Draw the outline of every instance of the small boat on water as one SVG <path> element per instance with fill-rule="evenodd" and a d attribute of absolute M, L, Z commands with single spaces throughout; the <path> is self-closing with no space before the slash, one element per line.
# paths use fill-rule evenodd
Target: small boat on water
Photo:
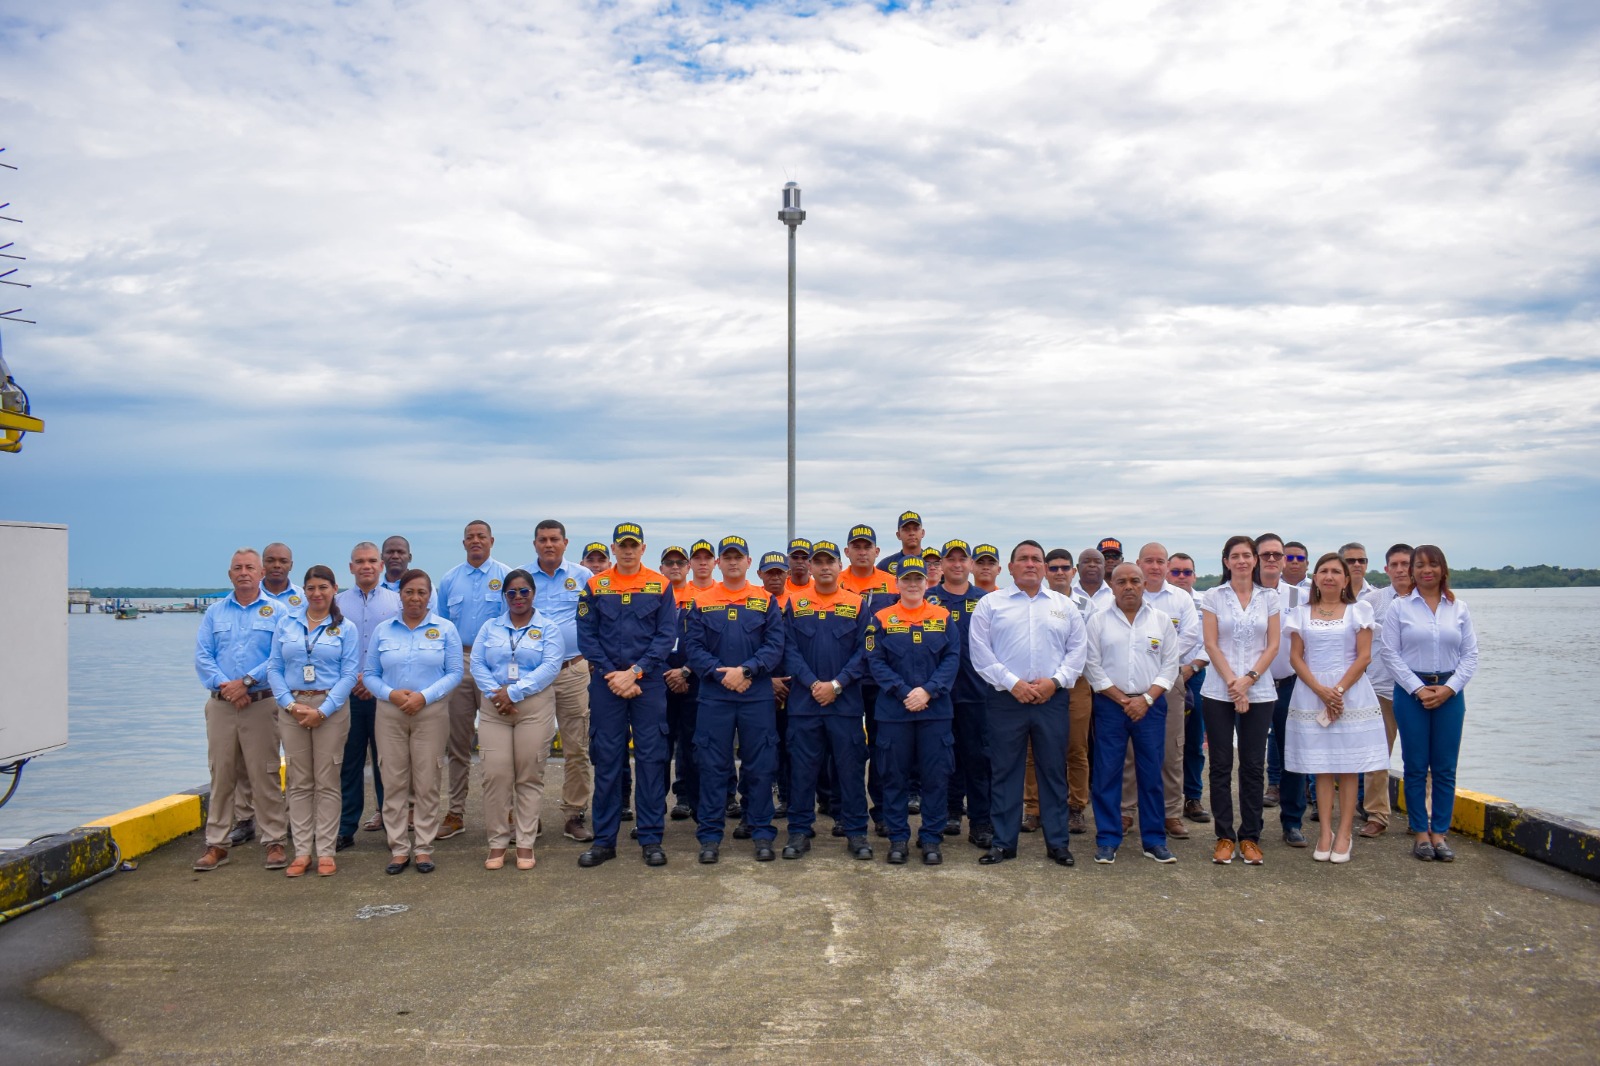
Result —
<path fill-rule="evenodd" d="M 117 606 L 114 613 L 115 620 L 137 620 L 139 617 L 139 609 L 136 605 L 129 603 L 124 603 Z"/>

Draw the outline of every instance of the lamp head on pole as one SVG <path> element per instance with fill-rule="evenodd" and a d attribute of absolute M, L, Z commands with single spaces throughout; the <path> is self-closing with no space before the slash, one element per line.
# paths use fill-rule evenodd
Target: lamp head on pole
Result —
<path fill-rule="evenodd" d="M 779 220 L 792 228 L 797 226 L 805 220 L 806 212 L 801 209 L 801 190 L 797 183 L 790 181 L 783 186 L 782 193 L 782 208 L 778 214 Z"/>

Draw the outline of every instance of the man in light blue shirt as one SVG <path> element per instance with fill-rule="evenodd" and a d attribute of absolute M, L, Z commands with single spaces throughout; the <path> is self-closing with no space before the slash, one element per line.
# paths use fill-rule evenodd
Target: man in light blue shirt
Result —
<path fill-rule="evenodd" d="M 593 841 L 592 831 L 584 825 L 584 816 L 593 796 L 593 771 L 589 756 L 590 703 L 588 685 L 590 668 L 578 648 L 576 621 L 579 599 L 593 574 L 588 568 L 564 557 L 569 544 L 564 525 L 556 519 L 544 519 L 536 525 L 533 543 L 536 550 L 536 561 L 524 567 L 533 577 L 535 588 L 535 609 L 558 623 L 565 644 L 566 658 L 554 684 L 558 729 L 564 763 L 561 806 L 566 818 L 563 832 L 566 837 L 582 842 Z"/>
<path fill-rule="evenodd" d="M 463 676 L 448 702 L 450 728 L 447 752 L 449 767 L 450 793 L 448 811 L 439 830 L 438 839 L 447 839 L 464 831 L 464 817 L 475 723 L 481 695 L 467 665 L 471 646 L 482 625 L 503 613 L 502 582 L 510 568 L 491 557 L 494 540 L 489 523 L 476 519 L 465 526 L 462 543 L 467 560 L 448 571 L 437 585 L 437 601 L 443 614 L 458 630 L 463 648 Z"/>
<path fill-rule="evenodd" d="M 370 753 L 376 806 L 373 817 L 360 827 L 369 831 L 382 830 L 383 784 L 378 762 L 375 728 L 376 700 L 359 677 L 349 702 L 350 723 L 341 770 L 342 809 L 335 850 L 351 847 L 364 807 L 365 791 L 364 780 L 366 763 Z M 398 593 L 381 585 L 383 567 L 378 546 L 366 540 L 352 548 L 349 566 L 355 585 L 340 592 L 336 599 L 342 615 L 359 629 L 359 661 L 365 669 L 372 635 L 378 624 L 400 614 L 402 605 Z"/>
<path fill-rule="evenodd" d="M 412 553 L 407 538 L 399 535 L 394 535 L 385 539 L 381 552 L 381 557 L 383 564 L 383 576 L 380 582 L 382 587 L 399 594 L 399 579 L 412 565 Z M 428 610 L 438 612 L 438 594 L 436 586 L 430 593 Z"/>
<path fill-rule="evenodd" d="M 261 584 L 261 593 L 290 609 L 299 609 L 305 605 L 303 590 L 292 581 L 293 561 L 292 550 L 281 542 L 274 542 L 263 549 L 262 562 L 264 575 Z"/>
<path fill-rule="evenodd" d="M 207 849 L 193 868 L 206 873 L 228 862 L 229 834 L 234 822 L 234 797 L 238 779 L 249 776 L 259 808 L 259 833 L 266 850 L 267 869 L 286 868 L 287 810 L 277 776 L 279 757 L 276 703 L 267 684 L 267 666 L 275 629 L 287 610 L 261 592 L 262 561 L 255 549 L 239 549 L 232 557 L 228 574 L 234 591 L 208 607 L 197 632 L 195 662 L 198 677 L 210 693 L 205 714 L 212 797 L 205 829 Z"/>

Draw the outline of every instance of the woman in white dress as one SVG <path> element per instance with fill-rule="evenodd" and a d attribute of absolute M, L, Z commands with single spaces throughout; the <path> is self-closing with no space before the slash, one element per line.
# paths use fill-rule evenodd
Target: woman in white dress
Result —
<path fill-rule="evenodd" d="M 1359 775 L 1388 766 L 1387 738 L 1379 702 L 1366 673 L 1372 654 L 1374 614 L 1370 604 L 1355 601 L 1349 569 L 1337 553 L 1326 553 L 1317 562 L 1309 601 L 1290 612 L 1286 625 L 1291 641 L 1290 661 L 1299 679 L 1290 701 L 1286 735 L 1285 766 L 1289 771 L 1315 775 L 1318 807 L 1323 813 L 1313 859 L 1341 863 L 1350 861 Z M 1337 829 L 1332 817 L 1336 779 L 1339 799 Z"/>

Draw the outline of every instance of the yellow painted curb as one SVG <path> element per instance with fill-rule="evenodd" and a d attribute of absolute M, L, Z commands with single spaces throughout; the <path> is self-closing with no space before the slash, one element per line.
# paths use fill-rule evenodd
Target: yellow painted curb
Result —
<path fill-rule="evenodd" d="M 125 858 L 130 858 L 147 853 L 176 838 L 200 828 L 203 823 L 202 800 L 198 795 L 176 794 L 86 824 L 85 828 L 108 828 Z"/>
<path fill-rule="evenodd" d="M 1452 829 L 1458 832 L 1480 840 L 1485 839 L 1486 823 L 1486 808 L 1492 804 L 1509 805 L 1509 801 L 1493 795 L 1457 788 L 1452 815 Z M 1396 798 L 1396 809 L 1402 812 L 1406 811 L 1403 783 Z"/>

